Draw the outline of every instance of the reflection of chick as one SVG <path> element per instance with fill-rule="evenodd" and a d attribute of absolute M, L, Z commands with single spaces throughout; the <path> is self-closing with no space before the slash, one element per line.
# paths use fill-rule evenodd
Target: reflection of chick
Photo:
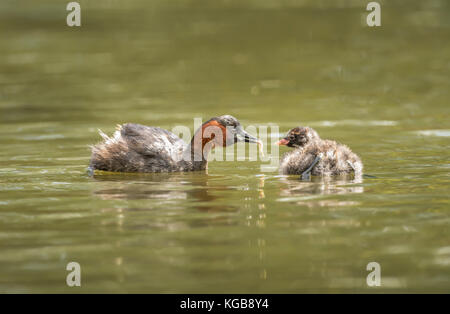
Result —
<path fill-rule="evenodd" d="M 293 201 L 299 205 L 306 206 L 309 208 L 326 207 L 354 206 L 359 204 L 359 202 L 338 199 L 317 197 L 310 197 L 314 195 L 341 195 L 364 192 L 364 187 L 355 184 L 363 182 L 361 178 L 349 179 L 347 175 L 335 177 L 326 176 L 324 177 L 314 177 L 312 182 L 307 182 L 290 179 L 287 177 L 281 177 L 279 181 L 287 185 L 281 189 L 281 196 L 286 198 L 285 200 Z"/>
<path fill-rule="evenodd" d="M 364 193 L 364 186 L 353 185 L 356 183 L 362 183 L 362 178 L 349 179 L 347 175 L 343 175 L 338 177 L 326 177 L 318 178 L 320 177 L 313 178 L 312 182 L 303 182 L 286 178 L 282 178 L 282 182 L 287 184 L 287 188 L 281 190 L 281 195 L 286 196 L 296 196 L 319 195 L 334 195 L 354 193 Z"/>
<path fill-rule="evenodd" d="M 286 153 L 283 157 L 280 166 L 280 171 L 284 174 L 302 174 L 303 179 L 308 179 L 311 172 L 313 175 L 328 176 L 354 172 L 356 178 L 362 175 L 363 165 L 359 157 L 346 146 L 330 140 L 322 140 L 319 136 L 316 131 L 309 127 L 296 127 L 288 132 L 287 136 L 279 141 L 277 145 L 284 145 L 297 148 L 294 151 Z"/>

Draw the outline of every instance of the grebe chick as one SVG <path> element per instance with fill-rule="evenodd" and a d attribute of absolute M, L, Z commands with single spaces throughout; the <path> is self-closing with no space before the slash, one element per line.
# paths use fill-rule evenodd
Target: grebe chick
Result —
<path fill-rule="evenodd" d="M 355 177 L 362 176 L 363 165 L 359 157 L 347 146 L 331 140 L 325 140 L 321 139 L 316 131 L 309 127 L 297 127 L 290 130 L 285 138 L 282 139 L 276 144 L 296 148 L 296 149 L 283 155 L 280 165 L 280 172 L 284 174 L 301 174 L 303 179 L 309 179 L 310 174 L 320 176 L 329 176 L 350 173 L 354 173 Z"/>
<path fill-rule="evenodd" d="M 177 172 L 203 170 L 207 169 L 207 159 L 210 149 L 216 145 L 224 147 L 240 141 L 262 144 L 257 138 L 245 132 L 237 119 L 229 115 L 224 115 L 219 117 L 215 117 L 204 123 L 195 133 L 190 143 L 186 143 L 176 135 L 166 130 L 159 128 L 130 123 L 119 125 L 113 137 L 109 137 L 100 131 L 104 141 L 92 147 L 92 154 L 89 169 L 91 171 L 98 170 L 118 172 Z"/>

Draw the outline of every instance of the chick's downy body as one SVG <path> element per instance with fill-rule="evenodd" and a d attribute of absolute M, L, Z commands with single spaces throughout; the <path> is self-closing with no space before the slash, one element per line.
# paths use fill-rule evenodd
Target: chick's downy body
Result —
<path fill-rule="evenodd" d="M 329 176 L 350 173 L 354 173 L 356 177 L 362 175 L 363 165 L 359 157 L 347 146 L 331 140 L 324 140 L 320 138 L 316 131 L 309 127 L 298 127 L 291 130 L 285 138 L 279 141 L 279 145 L 285 145 L 296 149 L 283 155 L 280 165 L 280 172 L 284 174 L 302 174 L 312 166 L 317 157 L 317 162 L 310 171 L 312 175 L 321 176 Z"/>

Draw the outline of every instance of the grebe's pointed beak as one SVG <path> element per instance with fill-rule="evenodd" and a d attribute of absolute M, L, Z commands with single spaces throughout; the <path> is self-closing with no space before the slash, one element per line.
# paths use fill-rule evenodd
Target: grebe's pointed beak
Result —
<path fill-rule="evenodd" d="M 248 133 L 241 128 L 238 128 L 236 134 L 238 141 L 252 143 L 256 143 L 261 144 L 260 140 L 257 138 Z"/>
<path fill-rule="evenodd" d="M 282 146 L 287 145 L 289 142 L 289 140 L 285 138 L 282 139 L 276 143 L 277 145 Z"/>
<path fill-rule="evenodd" d="M 254 143 L 258 144 L 259 151 L 262 157 L 263 155 L 264 157 L 263 147 L 263 143 L 257 138 L 251 135 L 245 131 L 240 127 L 241 128 L 237 128 L 236 134 L 237 140 L 242 142 Z"/>

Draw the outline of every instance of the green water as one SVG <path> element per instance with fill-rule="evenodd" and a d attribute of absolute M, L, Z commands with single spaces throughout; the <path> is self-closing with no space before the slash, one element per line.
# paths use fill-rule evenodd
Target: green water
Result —
<path fill-rule="evenodd" d="M 449 138 L 450 134 L 450 4 L 446 1 L 382 1 L 382 27 L 364 27 L 366 1 L 89 1 L 82 1 L 82 28 L 66 27 L 65 1 L 1 1 L 0 12 L 0 292 L 254 292 L 450 292 Z M 261 172 L 261 161 L 211 162 L 208 173 L 88 176 L 86 170 L 90 156 L 89 145 L 100 141 L 97 127 L 110 134 L 118 123 L 135 122 L 171 129 L 179 124 L 193 127 L 193 117 L 209 118 L 221 114 L 233 114 L 245 125 L 279 124 L 281 134 L 298 125 L 311 125 L 324 137 L 345 143 L 361 156 L 367 173 L 378 177 L 358 183 L 339 179 L 299 182 L 296 177 L 283 177 L 274 172 Z M 71 288 L 66 285 L 66 265 L 73 260 L 81 264 L 82 286 Z M 367 264 L 374 261 L 381 265 L 381 287 L 366 286 Z"/>

